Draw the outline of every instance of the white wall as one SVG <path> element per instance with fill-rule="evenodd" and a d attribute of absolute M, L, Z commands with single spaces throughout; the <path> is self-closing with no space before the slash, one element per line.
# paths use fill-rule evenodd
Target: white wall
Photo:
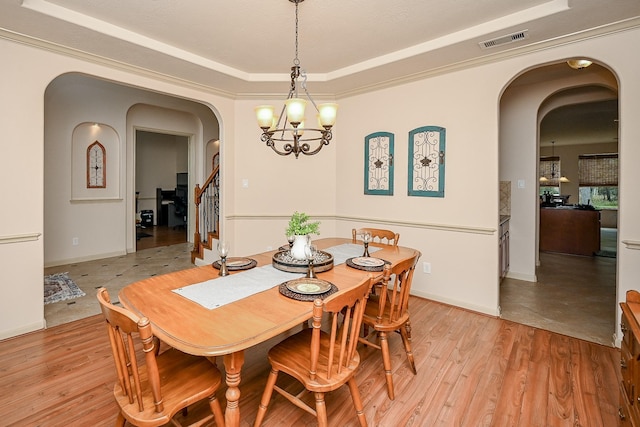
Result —
<path fill-rule="evenodd" d="M 45 193 L 45 149 L 47 149 L 47 171 L 58 168 L 60 174 L 72 174 L 67 162 L 56 167 L 57 153 L 45 146 L 45 139 L 50 144 L 70 144 L 73 127 L 82 122 L 110 122 L 119 135 L 126 135 L 126 115 L 128 107 L 140 101 L 155 101 L 164 107 L 191 111 L 208 121 L 202 133 L 203 139 L 233 139 L 234 115 L 233 101 L 213 93 L 204 93 L 186 85 L 176 85 L 164 79 L 157 80 L 122 69 L 113 69 L 81 59 L 68 57 L 2 39 L 0 43 L 0 56 L 13 59 L 0 69 L 0 127 L 5 137 L 1 142 L 0 176 L 5 184 L 5 194 L 19 210 L 3 210 L 0 231 L 1 266 L 5 277 L 2 286 L 6 294 L 12 296 L 0 302 L 0 339 L 45 327 L 43 303 L 43 275 L 45 244 L 51 243 L 45 236 L 45 219 L 51 212 L 44 209 Z M 47 113 L 47 121 L 58 113 L 74 113 L 73 119 L 45 128 L 45 106 L 55 93 L 47 90 L 48 85 L 59 76 L 72 71 L 120 82 L 129 87 L 129 98 L 123 102 L 122 93 L 113 87 L 96 85 L 89 101 L 92 108 L 85 111 L 78 111 L 63 96 Z M 116 242 L 102 232 L 107 228 L 100 225 L 109 224 L 120 231 L 125 229 L 125 213 L 134 209 L 134 198 L 132 190 L 130 199 L 104 204 L 96 216 L 82 215 L 73 218 L 61 217 L 59 224 L 70 224 L 74 221 L 73 227 L 90 228 L 98 223 L 98 237 L 90 235 L 93 239 L 104 243 L 100 252 L 89 256 L 103 256 L 115 253 L 124 253 L 126 249 L 124 231 L 114 232 Z M 86 95 L 80 78 L 66 87 L 72 92 L 79 92 L 80 100 Z M 204 160 L 198 163 L 195 158 L 194 177 L 202 182 Z M 63 203 L 69 203 L 71 186 L 63 183 L 59 190 L 67 194 L 61 198 Z M 45 137 L 45 130 L 61 130 L 60 139 L 51 140 Z M 226 133 L 218 128 L 217 120 L 212 111 L 227 123 Z M 50 256 L 55 260 L 77 255 L 61 255 L 54 251 Z M 126 170 L 124 148 L 121 152 L 121 170 Z M 80 237 L 81 246 L 92 239 Z M 80 259 L 87 256 L 86 252 L 77 254 Z M 148 89 L 134 93 L 136 87 Z M 162 93 L 171 94 L 173 98 L 163 97 Z M 185 100 L 199 100 L 199 105 Z"/>
<path fill-rule="evenodd" d="M 321 234 L 349 236 L 351 227 L 367 224 L 384 224 L 401 232 L 401 244 L 418 248 L 422 253 L 422 261 L 431 262 L 432 274 L 416 274 L 415 293 L 495 315 L 498 310 L 498 192 L 499 172 L 500 122 L 499 108 L 502 91 L 515 76 L 532 66 L 579 55 L 592 57 L 607 64 L 620 79 L 620 104 L 621 204 L 619 228 L 621 239 L 640 241 L 640 198 L 633 186 L 640 178 L 634 159 L 640 158 L 640 122 L 636 117 L 640 111 L 640 57 L 628 54 L 640 42 L 640 29 L 583 41 L 428 78 L 424 80 L 338 100 L 341 105 L 333 142 L 314 157 L 297 159 L 278 156 L 260 142 L 252 107 L 266 100 L 262 99 L 234 101 L 201 91 L 62 56 L 5 41 L 0 41 L 1 56 L 17 58 L 1 68 L 0 126 L 5 131 L 2 151 L 10 153 L 0 157 L 0 173 L 5 182 L 21 175 L 30 192 L 16 186 L 8 189 L 6 196 L 23 206 L 18 219 L 0 221 L 5 279 L 17 297 L 0 302 L 0 337 L 16 334 L 42 323 L 42 240 L 14 242 L 6 236 L 43 232 L 43 93 L 50 80 L 66 71 L 79 71 L 181 97 L 198 100 L 214 108 L 220 122 L 223 187 L 223 234 L 232 241 L 232 253 L 250 254 L 284 243 L 284 225 L 293 210 L 302 210 L 322 220 Z M 407 134 L 412 128 L 433 124 L 447 128 L 446 197 L 437 199 L 406 196 L 407 163 Z M 380 129 L 396 134 L 396 191 L 393 197 L 363 195 L 363 136 Z M 516 107 L 531 111 L 533 123 L 520 131 L 533 133 L 517 138 L 523 153 L 501 180 L 534 182 L 537 153 L 535 133 L 536 109 L 528 104 L 535 101 L 532 97 Z M 625 290 L 636 286 L 640 271 L 640 251 L 621 246 L 618 252 L 620 300 Z M 534 218 L 515 223 L 511 232 L 525 236 L 516 244 L 533 254 L 524 261 L 533 265 L 534 237 L 526 234 L 535 224 Z M 527 185 L 522 193 L 512 191 L 512 202 L 528 212 L 534 212 L 534 185 Z M 195 159 L 198 177 L 203 175 L 204 159 Z M 249 188 L 242 188 L 242 179 L 248 179 Z"/>

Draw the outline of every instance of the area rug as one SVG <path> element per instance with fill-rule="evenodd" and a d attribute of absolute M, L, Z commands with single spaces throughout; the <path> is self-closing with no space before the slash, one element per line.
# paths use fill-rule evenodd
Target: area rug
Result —
<path fill-rule="evenodd" d="M 86 295 L 68 276 L 67 272 L 63 273 L 59 273 L 47 276 L 44 277 L 44 304 L 48 304 L 84 296 Z"/>

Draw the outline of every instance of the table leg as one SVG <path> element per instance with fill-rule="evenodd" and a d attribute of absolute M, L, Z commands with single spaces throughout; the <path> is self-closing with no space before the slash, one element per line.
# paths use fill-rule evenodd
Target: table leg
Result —
<path fill-rule="evenodd" d="M 241 369 L 244 362 L 244 351 L 239 351 L 224 356 L 223 359 L 226 375 L 226 380 L 227 390 L 225 396 L 226 396 L 227 404 L 225 412 L 225 425 L 228 427 L 238 427 L 240 424 L 240 414 L 239 405 L 240 391 L 238 387 L 241 380 Z"/>

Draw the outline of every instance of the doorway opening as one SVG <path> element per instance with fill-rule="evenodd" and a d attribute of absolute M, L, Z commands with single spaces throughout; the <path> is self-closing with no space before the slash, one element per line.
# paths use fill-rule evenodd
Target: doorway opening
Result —
<path fill-rule="evenodd" d="M 617 225 L 617 208 L 603 209 L 587 205 L 581 198 L 586 182 L 581 171 L 581 160 L 586 156 L 599 154 L 618 155 L 618 86 L 615 74 L 597 63 L 577 74 L 563 62 L 529 70 L 517 78 L 506 88 L 501 101 L 500 160 L 500 181 L 518 183 L 518 188 L 512 191 L 509 214 L 511 219 L 510 271 L 500 284 L 500 303 L 502 318 L 610 346 L 615 345 L 617 287 L 616 272 Z M 568 225 L 550 229 L 545 217 L 551 212 L 561 215 L 577 213 L 592 214 L 596 221 L 588 232 L 596 246 L 586 248 L 587 253 L 578 253 L 585 245 L 573 242 L 586 237 L 582 228 L 566 233 Z M 561 250 L 548 247 L 548 234 L 556 240 Z M 571 243 L 580 248 L 575 250 L 564 249 Z"/>
<path fill-rule="evenodd" d="M 136 130 L 135 177 L 136 209 L 136 250 L 140 250 L 183 243 L 187 242 L 187 233 L 189 197 L 189 154 L 188 150 L 189 140 L 187 136 L 140 130 Z"/>

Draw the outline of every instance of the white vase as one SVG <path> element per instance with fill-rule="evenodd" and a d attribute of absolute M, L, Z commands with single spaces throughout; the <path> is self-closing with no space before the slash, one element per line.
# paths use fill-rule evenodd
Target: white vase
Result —
<path fill-rule="evenodd" d="M 294 259 L 301 260 L 306 260 L 305 248 L 309 243 L 309 235 L 295 235 L 293 245 L 291 249 L 291 255 Z"/>

